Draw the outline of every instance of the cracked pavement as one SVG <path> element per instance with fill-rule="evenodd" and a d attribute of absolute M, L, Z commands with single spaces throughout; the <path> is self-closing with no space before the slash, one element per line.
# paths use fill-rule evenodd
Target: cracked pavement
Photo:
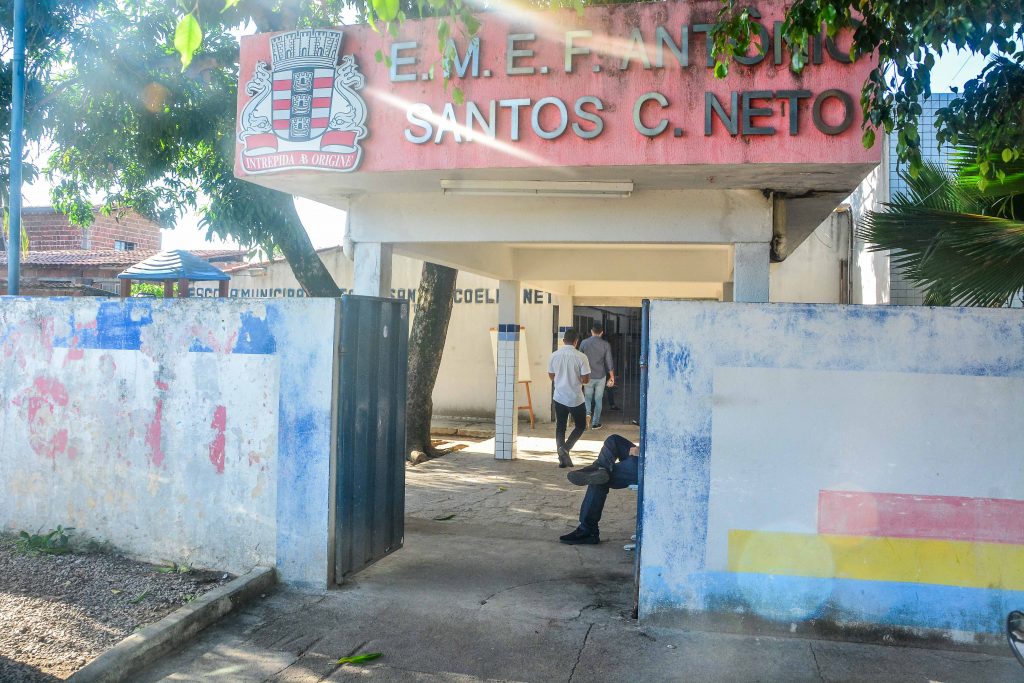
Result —
<path fill-rule="evenodd" d="M 557 543 L 557 535 L 572 527 L 583 490 L 569 485 L 541 439 L 521 441 L 519 461 L 495 463 L 485 442 L 408 470 L 406 547 L 356 575 L 344 586 L 315 595 L 284 589 L 254 602 L 203 633 L 191 645 L 133 679 L 141 683 L 193 681 L 295 683 L 354 681 L 452 682 L 507 681 L 537 682 L 688 681 L 1020 681 L 1023 671 L 1012 658 L 961 652 L 640 627 L 631 619 L 633 554 L 622 551 L 634 524 L 635 495 L 614 490 L 609 497 L 602 537 L 609 540 L 597 546 L 568 546 Z M 378 651 L 384 656 L 364 666 L 337 665 L 338 657 Z"/>

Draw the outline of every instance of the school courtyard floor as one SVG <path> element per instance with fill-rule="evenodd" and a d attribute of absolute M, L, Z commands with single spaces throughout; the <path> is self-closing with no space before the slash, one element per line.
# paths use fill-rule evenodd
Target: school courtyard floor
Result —
<path fill-rule="evenodd" d="M 139 682 L 182 681 L 309 683 L 324 681 L 390 681 L 468 683 L 478 681 L 581 682 L 660 681 L 1021 681 L 1022 670 L 1012 658 L 971 653 L 787 638 L 744 636 L 642 627 L 631 619 L 633 554 L 623 550 L 634 525 L 635 493 L 612 490 L 607 503 L 600 546 L 565 546 L 556 537 L 572 528 L 584 490 L 570 485 L 556 465 L 552 440 L 540 430 L 522 432 L 517 461 L 494 461 L 492 440 L 468 441 L 465 449 L 407 470 L 407 530 L 404 548 L 361 573 L 339 589 L 313 594 L 282 590 L 252 604 L 206 631 L 190 646 L 137 677 Z M 367 666 L 336 665 L 338 657 L 377 651 L 384 655 Z M 573 454 L 580 464 L 590 463 L 601 441 L 583 441 Z M 608 436 L 606 429 L 586 436 Z"/>

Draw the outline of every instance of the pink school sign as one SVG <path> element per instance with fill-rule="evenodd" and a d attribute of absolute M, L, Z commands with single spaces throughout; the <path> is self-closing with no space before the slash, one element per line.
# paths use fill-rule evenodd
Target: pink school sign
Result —
<path fill-rule="evenodd" d="M 706 35 L 720 4 L 715 0 L 593 7 L 579 15 L 573 11 L 479 15 L 482 26 L 476 39 L 454 38 L 449 87 L 444 87 L 435 20 L 405 22 L 396 38 L 360 26 L 248 36 L 242 39 L 237 134 L 236 175 L 243 176 L 290 170 L 381 172 L 532 167 L 593 167 L 724 164 L 877 163 L 881 150 L 861 147 L 859 88 L 876 61 L 872 54 L 850 63 L 848 39 L 814 41 L 810 63 L 799 76 L 788 69 L 790 53 L 780 34 L 783 4 L 760 2 L 760 50 L 753 46 L 746 64 L 734 64 L 726 80 L 713 78 Z M 456 101 L 454 87 L 464 92 L 464 101 Z"/>

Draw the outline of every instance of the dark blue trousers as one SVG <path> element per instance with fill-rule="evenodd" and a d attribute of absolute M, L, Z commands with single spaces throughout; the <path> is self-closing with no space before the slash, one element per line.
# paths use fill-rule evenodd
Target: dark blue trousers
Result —
<path fill-rule="evenodd" d="M 638 471 L 639 457 L 629 456 L 629 450 L 635 445 L 620 435 L 611 435 L 605 441 L 595 463 L 610 472 L 609 483 L 589 486 L 581 507 L 579 520 L 581 528 L 592 533 L 599 533 L 599 524 L 609 489 L 621 489 L 638 483 Z"/>

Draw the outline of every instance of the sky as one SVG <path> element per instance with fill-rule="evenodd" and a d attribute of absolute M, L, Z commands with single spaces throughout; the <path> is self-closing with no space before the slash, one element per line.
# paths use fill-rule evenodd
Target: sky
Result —
<path fill-rule="evenodd" d="M 296 198 L 296 209 L 316 249 L 340 245 L 346 212 L 305 199 Z M 962 53 L 949 53 L 938 59 L 932 74 L 932 92 L 948 92 L 952 86 L 962 87 L 965 82 L 979 73 L 984 66 L 985 60 L 983 56 Z M 181 219 L 174 230 L 162 230 L 162 245 L 164 249 L 238 248 L 237 244 L 215 238 L 207 239 L 205 232 L 198 226 L 198 215 L 188 214 Z M 24 206 L 49 206 L 49 185 L 43 179 L 24 189 Z"/>

